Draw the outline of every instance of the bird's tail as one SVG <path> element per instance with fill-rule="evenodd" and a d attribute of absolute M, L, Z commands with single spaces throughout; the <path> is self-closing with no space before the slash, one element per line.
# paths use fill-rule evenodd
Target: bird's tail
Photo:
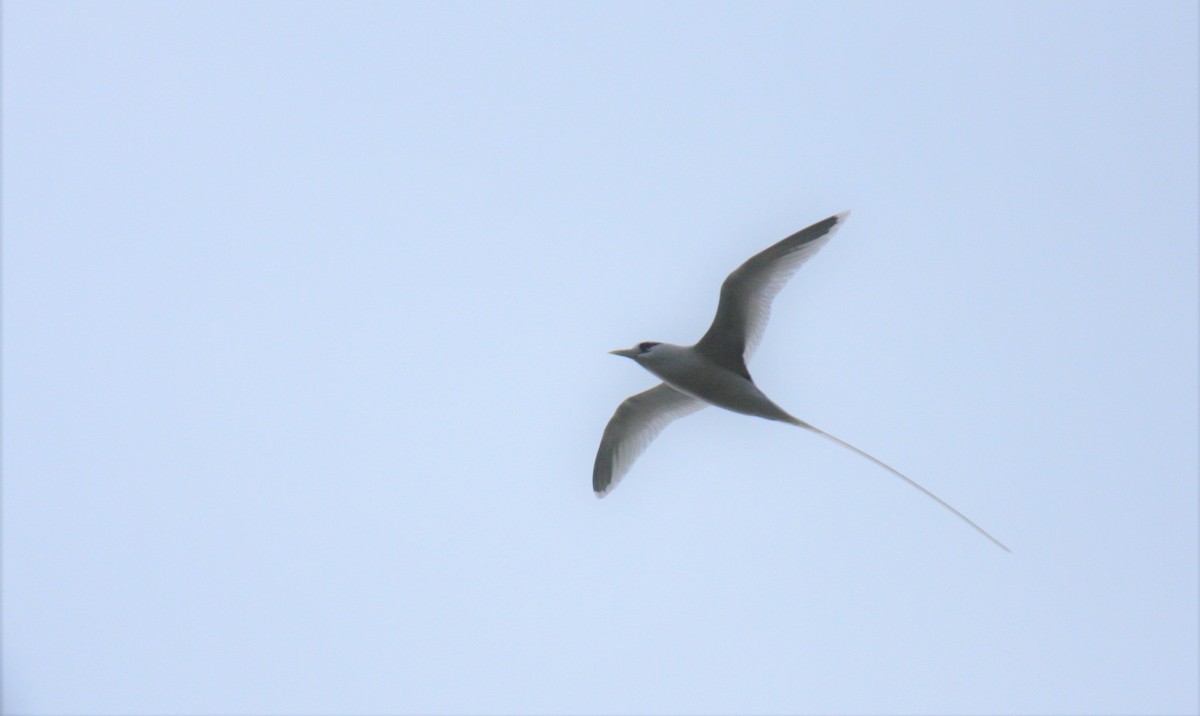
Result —
<path fill-rule="evenodd" d="M 886 469 L 935 501 L 943 507 L 965 522 L 997 546 L 1011 553 L 1010 549 L 973 521 L 930 491 L 921 485 L 889 465 L 860 449 L 803 421 L 789 415 L 790 420 L 786 421 L 822 436 L 848 449 Z"/>

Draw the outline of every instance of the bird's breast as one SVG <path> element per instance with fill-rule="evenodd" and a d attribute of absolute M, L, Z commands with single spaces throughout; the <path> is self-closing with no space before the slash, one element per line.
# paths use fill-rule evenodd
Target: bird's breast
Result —
<path fill-rule="evenodd" d="M 693 351 L 688 351 L 669 356 L 669 360 L 647 361 L 642 365 L 677 390 L 709 403 L 735 412 L 778 420 L 787 415 L 763 394 L 752 381 L 713 363 Z"/>

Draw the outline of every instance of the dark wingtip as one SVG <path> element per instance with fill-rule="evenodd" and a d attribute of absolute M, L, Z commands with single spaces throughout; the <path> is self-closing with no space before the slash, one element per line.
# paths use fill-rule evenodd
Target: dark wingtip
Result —
<path fill-rule="evenodd" d="M 801 234 L 806 234 L 811 237 L 802 243 L 804 243 L 833 233 L 843 224 L 851 211 L 847 210 L 829 217 L 797 232 L 797 236 Z"/>
<path fill-rule="evenodd" d="M 603 464 L 599 459 L 594 469 L 593 480 L 593 492 L 598 499 L 603 497 L 610 492 L 614 484 L 610 477 L 606 477 L 610 472 L 609 465 Z"/>

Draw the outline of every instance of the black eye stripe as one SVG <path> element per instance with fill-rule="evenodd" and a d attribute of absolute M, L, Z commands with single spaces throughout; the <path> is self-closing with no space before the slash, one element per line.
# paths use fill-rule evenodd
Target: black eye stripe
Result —
<path fill-rule="evenodd" d="M 643 342 L 638 345 L 639 352 L 644 353 L 648 351 L 653 347 L 660 344 L 657 342 Z"/>

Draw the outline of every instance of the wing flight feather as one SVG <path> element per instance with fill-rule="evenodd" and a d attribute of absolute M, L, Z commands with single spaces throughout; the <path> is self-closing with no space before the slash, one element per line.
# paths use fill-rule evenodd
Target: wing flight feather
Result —
<path fill-rule="evenodd" d="M 719 365 L 748 377 L 746 366 L 762 337 L 774 298 L 805 261 L 827 243 L 844 221 L 849 212 L 843 212 L 807 227 L 753 256 L 727 277 L 722 286 L 717 313 L 709 329 L 696 345 L 696 349 Z"/>
<path fill-rule="evenodd" d="M 606 426 L 594 465 L 593 488 L 598 498 L 611 491 L 653 440 L 673 421 L 691 414 L 706 406 L 705 402 L 689 396 L 663 383 L 646 391 L 633 395 L 622 402 Z"/>

